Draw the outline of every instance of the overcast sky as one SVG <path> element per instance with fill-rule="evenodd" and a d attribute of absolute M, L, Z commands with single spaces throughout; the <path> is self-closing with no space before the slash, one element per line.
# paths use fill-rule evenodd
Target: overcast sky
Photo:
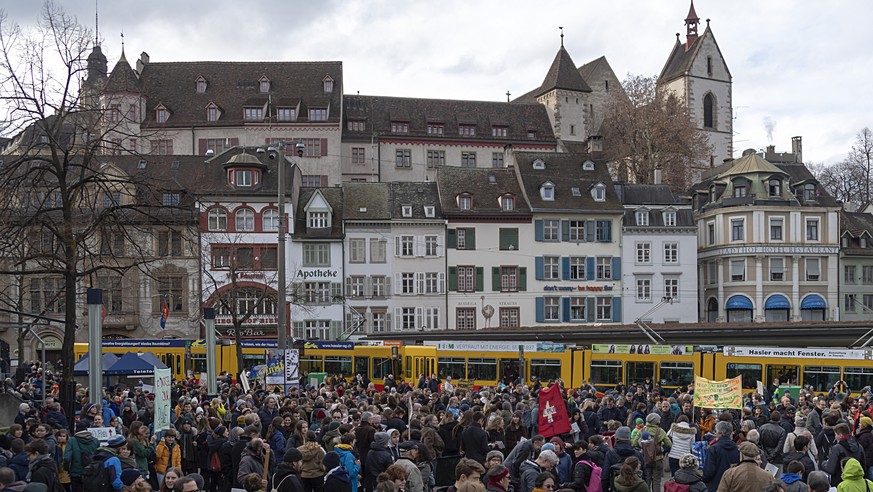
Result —
<path fill-rule="evenodd" d="M 515 97 L 539 86 L 560 44 L 558 25 L 564 27 L 566 47 L 577 67 L 604 54 L 621 80 L 627 73 L 658 75 L 675 41 L 675 32 L 685 33 L 683 22 L 690 4 L 685 0 L 532 1 L 528 0 L 353 1 L 335 0 L 254 1 L 100 0 L 99 34 L 111 68 L 120 55 L 123 30 L 127 57 L 132 62 L 143 50 L 155 61 L 232 60 L 343 61 L 345 93 L 473 100 L 505 100 L 507 89 Z M 866 25 L 873 16 L 873 2 L 862 0 L 696 0 L 695 7 L 704 28 L 707 17 L 733 77 L 733 100 L 736 156 L 746 148 L 775 144 L 778 151 L 790 151 L 791 136 L 803 136 L 805 162 L 834 162 L 843 159 L 861 128 L 873 125 L 871 86 L 873 31 Z M 25 25 L 34 23 L 41 4 L 40 0 L 0 0 L 11 19 Z M 95 0 L 65 0 L 60 4 L 93 29 Z"/>

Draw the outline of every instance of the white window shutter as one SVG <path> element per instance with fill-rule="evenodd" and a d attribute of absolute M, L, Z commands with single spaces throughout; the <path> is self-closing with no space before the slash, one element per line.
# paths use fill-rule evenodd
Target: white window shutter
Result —
<path fill-rule="evenodd" d="M 392 315 L 390 311 L 390 310 L 386 312 L 386 328 L 385 326 L 386 331 L 392 331 Z"/>
<path fill-rule="evenodd" d="M 366 278 L 365 276 L 364 287 L 364 291 L 362 294 L 367 297 L 372 297 L 372 278 L 371 276 L 367 276 Z"/>
<path fill-rule="evenodd" d="M 352 278 L 348 277 L 345 280 L 345 297 L 351 297 L 353 296 L 351 283 L 351 279 Z"/>
<path fill-rule="evenodd" d="M 396 307 L 395 310 L 395 321 L 397 325 L 398 326 L 396 326 L 398 330 L 403 329 L 402 308 Z"/>
<path fill-rule="evenodd" d="M 438 293 L 443 294 L 446 292 L 446 276 L 445 272 L 438 272 Z"/>
<path fill-rule="evenodd" d="M 395 236 L 395 256 L 401 256 L 402 251 L 401 246 L 401 236 Z"/>
<path fill-rule="evenodd" d="M 438 235 L 437 238 L 437 248 L 436 252 L 438 257 L 440 257 L 444 256 L 445 243 L 445 239 L 443 235 Z"/>
<path fill-rule="evenodd" d="M 343 325 L 342 321 L 331 320 L 330 322 L 331 340 L 339 340 L 341 337 L 343 329 Z"/>
<path fill-rule="evenodd" d="M 424 312 L 424 308 L 420 307 L 416 307 L 415 310 L 416 320 L 416 324 L 415 328 L 417 329 L 423 327 L 425 323 L 424 316 L 423 318 Z"/>
<path fill-rule="evenodd" d="M 394 275 L 394 294 L 397 295 L 402 294 L 402 274 L 398 272 L 397 271 Z"/>
<path fill-rule="evenodd" d="M 419 295 L 425 293 L 425 289 L 424 280 L 425 274 L 422 272 L 415 272 L 415 293 Z"/>
<path fill-rule="evenodd" d="M 360 330 L 366 333 L 373 333 L 373 312 L 368 310 L 364 316 L 365 320 L 365 324 Z"/>
<path fill-rule="evenodd" d="M 415 256 L 419 257 L 423 257 L 425 255 L 426 249 L 424 242 L 425 240 L 425 236 L 414 236 L 413 240 L 414 242 L 414 248 Z"/>

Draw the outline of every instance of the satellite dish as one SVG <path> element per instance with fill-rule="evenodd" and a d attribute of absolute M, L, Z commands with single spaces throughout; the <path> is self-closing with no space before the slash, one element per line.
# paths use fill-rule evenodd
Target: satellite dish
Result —
<path fill-rule="evenodd" d="M 482 312 L 483 316 L 487 319 L 490 319 L 494 314 L 495 311 L 492 305 L 486 305 L 482 307 Z"/>

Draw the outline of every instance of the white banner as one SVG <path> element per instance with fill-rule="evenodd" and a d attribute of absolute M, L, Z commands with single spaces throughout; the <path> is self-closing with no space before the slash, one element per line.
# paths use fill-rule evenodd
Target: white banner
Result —
<path fill-rule="evenodd" d="M 724 355 L 728 356 L 747 357 L 769 357 L 802 358 L 839 359 L 858 360 L 871 360 L 871 350 L 864 350 L 833 348 L 792 348 L 770 347 L 736 346 L 724 346 L 723 351 Z"/>
<path fill-rule="evenodd" d="M 431 341 L 425 341 L 424 345 L 436 346 L 438 351 L 461 351 L 484 352 L 508 352 L 517 353 L 522 346 L 525 352 L 537 352 L 538 342 L 494 342 L 484 341 L 480 342 L 472 341 L 453 341 L 449 342 Z"/>
<path fill-rule="evenodd" d="M 172 375 L 170 369 L 158 369 L 154 369 L 155 389 L 154 412 L 154 432 L 156 433 L 170 429 L 171 395 Z"/>
<path fill-rule="evenodd" d="M 287 384 L 297 385 L 299 381 L 299 351 L 296 349 L 287 349 L 285 352 L 285 363 L 284 365 Z"/>
<path fill-rule="evenodd" d="M 99 428 L 89 428 L 87 429 L 91 435 L 103 445 L 107 445 L 110 439 L 116 436 L 116 432 L 115 428 L 109 427 L 101 427 Z"/>

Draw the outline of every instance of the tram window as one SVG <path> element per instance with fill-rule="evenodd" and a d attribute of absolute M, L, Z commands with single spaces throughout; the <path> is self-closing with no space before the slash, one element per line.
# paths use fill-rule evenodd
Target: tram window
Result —
<path fill-rule="evenodd" d="M 793 365 L 771 365 L 767 364 L 767 381 L 763 381 L 765 385 L 771 385 L 775 380 L 779 381 L 780 385 L 798 385 L 798 380 L 799 366 Z"/>
<path fill-rule="evenodd" d="M 259 365 L 266 364 L 266 356 L 263 354 L 243 354 L 244 367 L 249 369 L 255 366 Z"/>
<path fill-rule="evenodd" d="M 867 386 L 873 386 L 873 368 L 867 367 L 844 367 L 844 379 L 846 383 L 852 391 L 857 391 Z"/>
<path fill-rule="evenodd" d="M 330 375 L 339 374 L 347 375 L 351 373 L 352 369 L 352 362 L 351 357 L 333 356 L 324 356 L 324 372 Z"/>
<path fill-rule="evenodd" d="M 404 370 L 405 376 L 408 380 L 412 378 L 412 357 L 410 356 L 405 356 L 404 359 Z"/>
<path fill-rule="evenodd" d="M 840 371 L 839 367 L 833 366 L 805 366 L 803 369 L 803 386 L 813 386 L 813 391 L 820 392 L 828 392 L 840 378 Z"/>
<path fill-rule="evenodd" d="M 466 362 L 464 358 L 453 358 L 439 357 L 437 360 L 437 365 L 439 377 L 443 379 L 450 377 L 454 379 L 466 379 L 465 366 Z"/>
<path fill-rule="evenodd" d="M 530 364 L 531 374 L 537 377 L 539 380 L 544 381 L 555 380 L 561 377 L 561 361 L 553 359 L 531 359 Z"/>
<path fill-rule="evenodd" d="M 650 378 L 653 382 L 655 379 L 655 362 L 627 362 L 627 385 L 634 385 L 643 384 L 646 378 Z"/>
<path fill-rule="evenodd" d="M 497 359 L 486 359 L 472 358 L 468 360 L 468 378 L 471 379 L 493 381 L 497 379 Z"/>
<path fill-rule="evenodd" d="M 741 375 L 742 377 L 742 389 L 751 389 L 753 390 L 757 388 L 757 381 L 762 380 L 762 365 L 758 364 L 727 363 L 726 368 L 726 377 L 729 379 Z"/>
<path fill-rule="evenodd" d="M 305 373 L 322 372 L 323 367 L 322 360 L 320 356 L 301 356 L 299 360 L 299 370 L 301 374 Z"/>
<path fill-rule="evenodd" d="M 683 386 L 691 384 L 694 378 L 693 363 L 689 362 L 660 362 L 660 384 L 663 386 Z"/>
<path fill-rule="evenodd" d="M 191 359 L 192 365 L 192 370 L 194 371 L 195 375 L 199 373 L 205 373 L 207 369 L 206 368 L 206 363 L 207 363 L 205 355 L 201 355 L 192 355 Z"/>
<path fill-rule="evenodd" d="M 391 373 L 392 362 L 392 358 L 387 358 L 373 357 L 372 379 L 385 379 L 386 376 Z"/>
<path fill-rule="evenodd" d="M 354 374 L 358 374 L 367 375 L 369 374 L 369 363 L 370 357 L 355 357 L 354 360 L 355 365 L 354 370 Z"/>
<path fill-rule="evenodd" d="M 591 383 L 596 385 L 601 384 L 612 386 L 623 380 L 622 361 L 606 360 L 593 360 L 591 363 Z"/>

